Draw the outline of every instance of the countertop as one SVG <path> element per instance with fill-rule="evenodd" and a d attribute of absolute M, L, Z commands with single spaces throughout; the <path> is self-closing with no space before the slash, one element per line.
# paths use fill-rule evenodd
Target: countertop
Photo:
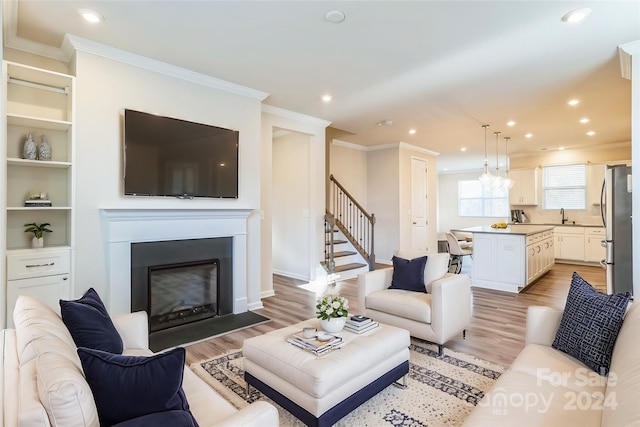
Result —
<path fill-rule="evenodd" d="M 493 228 L 489 226 L 479 226 L 453 230 L 456 231 L 474 233 L 506 234 L 525 235 L 529 235 L 554 229 L 556 225 L 546 225 L 524 224 L 513 224 L 503 229 L 497 228 Z"/>
<path fill-rule="evenodd" d="M 578 224 L 570 223 L 561 224 L 541 223 L 535 223 L 519 224 L 515 224 L 511 223 L 511 224 L 516 225 L 540 225 L 558 227 L 587 227 L 604 228 L 604 224 L 588 224 L 576 223 Z"/>

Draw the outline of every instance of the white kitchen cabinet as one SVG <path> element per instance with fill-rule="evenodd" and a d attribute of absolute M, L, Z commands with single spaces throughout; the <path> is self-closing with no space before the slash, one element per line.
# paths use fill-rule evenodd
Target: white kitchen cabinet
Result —
<path fill-rule="evenodd" d="M 526 240 L 527 246 L 527 284 L 529 284 L 548 271 L 554 263 L 553 232 L 551 231 L 546 231 L 527 236 Z"/>
<path fill-rule="evenodd" d="M 555 257 L 557 259 L 579 261 L 584 261 L 585 255 L 585 244 L 584 227 L 575 226 L 565 227 L 560 226 L 555 228 L 554 233 Z"/>
<path fill-rule="evenodd" d="M 509 171 L 509 176 L 514 182 L 514 186 L 509 191 L 509 201 L 511 206 L 528 205 L 538 205 L 538 168 L 534 169 L 517 169 Z"/>
<path fill-rule="evenodd" d="M 584 236 L 585 234 L 585 256 L 584 261 L 589 262 L 599 262 L 605 258 L 606 250 L 602 245 L 602 241 L 606 239 L 606 233 L 605 228 L 601 228 L 585 227 Z"/>
<path fill-rule="evenodd" d="M 474 247 L 474 258 L 472 278 L 474 285 L 487 284 L 490 288 L 514 292 L 518 292 L 518 287 L 525 285 L 525 247 L 523 235 L 480 233 L 474 233 L 473 237 Z"/>
<path fill-rule="evenodd" d="M 71 295 L 70 264 L 70 249 L 60 249 L 44 248 L 37 250 L 19 250 L 11 251 L 7 256 L 7 273 L 6 324 L 8 328 L 13 327 L 13 314 L 15 303 L 20 295 L 32 296 L 47 304 L 55 310 L 59 312 L 59 299 L 69 299 Z"/>
<path fill-rule="evenodd" d="M 605 164 L 589 164 L 587 168 L 587 207 L 594 206 L 599 206 L 601 201 L 600 197 L 605 174 L 606 166 Z"/>
<path fill-rule="evenodd" d="M 473 286 L 518 293 L 549 270 L 554 263 L 553 244 L 553 228 L 548 226 L 524 225 L 513 225 L 503 230 L 486 227 L 473 227 L 463 231 L 473 233 L 474 251 L 473 267 L 471 277 Z"/>

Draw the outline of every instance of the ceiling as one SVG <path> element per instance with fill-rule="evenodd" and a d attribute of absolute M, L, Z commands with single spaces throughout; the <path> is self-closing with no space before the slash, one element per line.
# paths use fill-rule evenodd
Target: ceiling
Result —
<path fill-rule="evenodd" d="M 403 142 L 438 152 L 438 170 L 480 169 L 484 156 L 483 124 L 489 124 L 489 159 L 495 163 L 495 131 L 499 131 L 500 151 L 504 153 L 504 136 L 509 136 L 509 153 L 526 153 L 630 142 L 631 138 L 631 82 L 622 78 L 617 46 L 640 39 L 640 1 L 627 1 L 251 1 L 163 0 L 129 1 L 4 0 L 4 45 L 64 59 L 60 46 L 65 32 L 269 93 L 264 103 L 333 122 L 331 126 L 342 131 L 339 140 L 367 146 Z M 581 23 L 569 24 L 560 20 L 568 11 L 587 6 L 593 12 Z M 88 7 L 103 15 L 104 21 L 94 25 L 84 21 L 77 11 Z M 345 13 L 341 23 L 328 22 L 324 16 L 335 9 Z M 328 104 L 320 99 L 327 92 L 334 97 Z M 566 104 L 572 97 L 582 101 L 575 107 Z M 385 119 L 394 122 L 391 126 L 376 125 Z M 591 120 L 586 125 L 578 122 L 584 116 Z M 510 120 L 517 122 L 512 128 L 505 124 Z"/>

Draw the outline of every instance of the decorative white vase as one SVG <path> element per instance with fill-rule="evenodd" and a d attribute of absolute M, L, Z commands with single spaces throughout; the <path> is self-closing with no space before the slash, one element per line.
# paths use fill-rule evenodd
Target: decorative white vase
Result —
<path fill-rule="evenodd" d="M 319 319 L 320 327 L 325 331 L 329 333 L 336 333 L 340 332 L 344 328 L 346 321 L 347 317 L 340 317 L 338 318 L 330 318 L 326 320 L 322 319 Z"/>
<path fill-rule="evenodd" d="M 32 240 L 32 248 L 40 248 L 44 247 L 44 238 L 42 237 L 38 238 L 34 236 Z"/>

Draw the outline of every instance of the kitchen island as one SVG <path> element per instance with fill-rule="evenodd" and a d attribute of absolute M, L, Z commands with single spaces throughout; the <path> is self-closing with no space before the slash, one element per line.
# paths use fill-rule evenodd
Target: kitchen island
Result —
<path fill-rule="evenodd" d="M 553 265 L 555 261 L 553 232 L 554 226 L 549 225 L 512 224 L 503 229 L 486 226 L 473 227 L 453 230 L 473 234 L 473 254 L 472 285 L 487 288 L 517 293 L 521 291 L 548 271 Z"/>

